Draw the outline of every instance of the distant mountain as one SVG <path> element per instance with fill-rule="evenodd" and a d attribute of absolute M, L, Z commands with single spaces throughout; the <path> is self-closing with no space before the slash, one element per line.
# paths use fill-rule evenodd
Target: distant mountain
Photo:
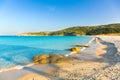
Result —
<path fill-rule="evenodd" d="M 29 32 L 18 34 L 16 35 L 21 36 L 47 36 L 51 35 L 52 36 L 56 35 L 61 36 L 73 36 L 88 35 L 96 35 L 111 34 L 115 34 L 120 33 L 120 24 L 110 24 L 106 25 L 94 26 L 76 26 L 68 28 L 61 30 L 50 32 Z"/>

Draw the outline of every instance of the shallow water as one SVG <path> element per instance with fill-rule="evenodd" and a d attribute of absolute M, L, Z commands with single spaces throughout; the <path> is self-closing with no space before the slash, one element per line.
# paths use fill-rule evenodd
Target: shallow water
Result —
<path fill-rule="evenodd" d="M 30 63 L 32 60 L 33 56 L 40 54 L 50 54 L 54 53 L 59 54 L 63 54 L 70 53 L 66 50 L 72 47 L 74 46 L 72 45 L 81 45 L 79 44 L 83 45 L 89 42 L 92 38 L 93 37 L 85 36 L 23 36 L 25 37 L 21 36 L 0 36 L 0 69 L 1 69 L 13 66 L 14 65 L 24 65 Z"/>

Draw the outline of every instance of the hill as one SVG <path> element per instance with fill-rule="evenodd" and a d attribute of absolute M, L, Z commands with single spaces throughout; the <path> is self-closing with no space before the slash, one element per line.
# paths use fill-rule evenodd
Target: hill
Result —
<path fill-rule="evenodd" d="M 110 24 L 106 25 L 94 26 L 76 26 L 68 28 L 61 30 L 50 32 L 29 32 L 18 34 L 16 35 L 23 36 L 50 36 L 48 35 L 55 36 L 53 35 L 64 36 L 62 35 L 67 36 L 73 36 L 88 35 L 97 35 L 112 34 L 119 34 L 120 32 L 120 24 Z"/>

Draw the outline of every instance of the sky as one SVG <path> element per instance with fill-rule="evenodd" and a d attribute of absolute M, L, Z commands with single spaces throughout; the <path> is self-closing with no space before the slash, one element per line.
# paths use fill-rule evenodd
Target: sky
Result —
<path fill-rule="evenodd" d="M 63 29 L 74 26 L 84 26 L 99 25 L 115 23 L 120 23 L 120 0 L 0 0 L 0 34 L 3 35 L 7 35 L 16 34 L 24 32 L 28 32 L 47 31 L 53 31 Z"/>

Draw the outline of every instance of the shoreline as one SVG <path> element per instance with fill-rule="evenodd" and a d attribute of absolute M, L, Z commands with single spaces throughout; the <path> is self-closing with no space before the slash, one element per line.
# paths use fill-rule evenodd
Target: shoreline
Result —
<path fill-rule="evenodd" d="M 92 36 L 92 39 L 88 41 L 89 42 L 85 44 L 86 46 L 90 46 L 90 44 L 94 41 L 96 37 L 94 36 Z M 81 51 L 85 50 L 87 48 L 82 47 L 84 48 L 81 48 Z"/>
<path fill-rule="evenodd" d="M 86 46 L 90 46 L 90 44 L 94 41 L 96 37 L 95 36 L 91 36 L 92 38 L 88 41 L 89 42 L 84 45 Z M 78 54 L 75 52 L 70 52 L 70 53 L 63 55 L 67 57 L 73 54 Z M 85 50 L 86 49 L 88 48 L 83 47 L 81 49 L 80 47 L 80 52 Z"/>
<path fill-rule="evenodd" d="M 9 71 L 14 70 L 19 70 L 24 68 L 25 67 L 30 67 L 36 64 L 32 62 L 26 65 L 15 65 L 14 67 L 6 68 L 0 70 L 0 73 Z"/>
<path fill-rule="evenodd" d="M 98 44 L 96 44 L 96 36 L 92 36 L 94 37 L 86 44 L 84 44 L 91 47 L 87 48 L 84 47 L 82 49 L 84 50 L 79 50 L 81 51 L 77 54 L 75 53 L 69 56 L 72 56 L 70 57 L 77 58 L 79 60 L 93 61 L 97 61 L 98 59 L 96 53 L 97 48 L 99 48 Z"/>
<path fill-rule="evenodd" d="M 13 70 L 17 70 L 22 69 L 25 67 L 30 67 L 35 65 L 35 63 L 31 62 L 29 64 L 23 65 L 15 65 L 12 67 L 5 68 L 0 70 L 0 73 L 9 71 Z M 92 39 L 89 40 L 88 43 L 84 44 L 86 45 L 90 45 L 92 42 L 93 40 L 94 42 L 95 36 L 92 36 Z M 81 48 L 81 51 L 83 51 L 87 48 L 82 47 L 84 48 Z M 66 55 L 67 54 L 63 55 L 66 56 Z M 69 52 L 69 54 L 70 54 L 70 53 Z"/>
<path fill-rule="evenodd" d="M 29 75 L 29 78 L 34 79 L 35 76 L 31 76 L 31 74 L 38 74 L 36 76 L 50 78 L 51 75 L 52 77 L 53 78 L 49 80 L 56 80 L 60 78 L 58 77 L 62 77 L 64 79 L 78 79 L 80 78 L 84 80 L 95 79 L 95 80 L 99 78 L 101 79 L 105 79 L 103 78 L 98 74 L 100 74 L 105 77 L 107 76 L 102 75 L 105 73 L 107 75 L 111 75 L 106 72 L 109 72 L 109 69 L 113 69 L 112 71 L 114 72 L 113 70 L 116 69 L 118 69 L 120 66 L 118 63 L 120 62 L 120 56 L 116 55 L 120 53 L 115 53 L 119 51 L 116 49 L 120 48 L 119 44 L 117 47 L 118 42 L 120 44 L 118 41 L 119 41 L 120 37 L 120 36 L 116 37 L 114 37 L 114 38 L 110 36 L 106 37 L 107 36 L 103 37 L 105 36 L 94 36 L 92 40 L 96 39 L 94 38 L 97 37 L 98 39 L 98 40 L 96 44 L 98 44 L 99 44 L 98 48 L 97 49 L 100 49 L 104 51 L 96 50 L 96 53 L 96 54 L 98 58 L 98 60 L 79 60 L 72 62 L 68 63 L 52 64 L 47 64 L 43 67 L 41 68 L 42 65 L 38 64 L 35 64 L 31 66 L 26 67 L 29 69 L 24 68 L 16 70 L 12 70 L 7 72 L 0 73 L 1 76 L 4 77 L 7 75 L 9 76 L 7 77 L 12 77 L 8 75 L 11 74 L 15 74 L 13 75 L 11 76 L 14 78 L 10 80 L 16 80 L 16 77 L 13 76 L 16 74 L 19 74 L 19 76 L 16 75 L 18 80 L 19 77 L 19 80 L 26 80 L 25 78 L 27 74 L 27 78 Z M 94 54 L 92 51 L 90 54 L 90 49 L 86 49 L 88 50 L 84 50 L 83 52 L 87 52 L 89 53 L 85 55 L 88 56 L 92 54 Z M 95 50 L 96 46 L 94 46 L 95 44 L 91 43 L 92 44 L 89 44 L 93 46 L 93 49 L 91 46 L 91 50 L 92 48 L 94 52 L 95 52 Z M 80 76 L 70 76 L 72 73 L 73 75 L 75 74 Z M 98 55 L 102 56 L 103 57 L 99 59 Z M 61 69 L 63 69 L 66 71 L 64 72 L 63 70 L 61 73 Z M 46 74 L 42 74 L 46 72 L 47 74 L 49 76 L 46 76 Z M 45 69 L 45 71 L 43 70 L 40 69 Z M 68 75 L 69 75 L 69 77 L 65 76 Z M 29 70 L 29 72 L 27 71 L 25 70 Z M 39 79 L 41 78 L 37 79 L 37 80 L 41 80 Z M 67 70 L 69 72 L 66 72 Z M 118 67 L 113 67 L 116 66 Z M 80 57 L 79 55 L 78 57 Z M 52 70 L 51 68 L 52 66 Z M 118 77 L 117 75 L 116 77 Z M 109 80 L 108 78 L 107 80 Z M 35 70 L 35 73 L 34 72 Z M 41 73 L 38 73 L 39 72 Z M 60 75 L 57 75 L 58 74 Z M 96 77 L 97 76 L 99 77 Z"/>

